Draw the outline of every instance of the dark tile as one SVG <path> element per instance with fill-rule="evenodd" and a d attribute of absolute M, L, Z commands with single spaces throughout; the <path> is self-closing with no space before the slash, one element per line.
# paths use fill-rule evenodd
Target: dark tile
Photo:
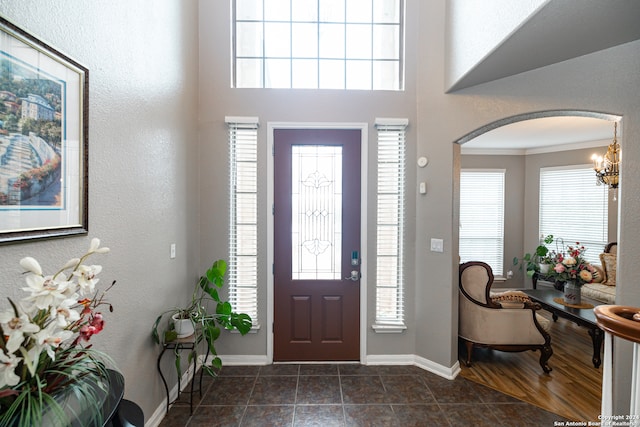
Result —
<path fill-rule="evenodd" d="M 499 424 L 498 420 L 490 409 L 488 405 L 482 404 L 464 404 L 456 403 L 454 404 L 441 404 L 440 407 L 444 415 L 451 425 L 453 427 L 459 426 L 464 427 L 472 426 L 477 427 L 494 427 Z"/>
<path fill-rule="evenodd" d="M 517 399 L 513 397 L 495 390 L 489 387 L 467 380 L 466 383 L 480 398 L 483 403 L 523 403 Z"/>
<path fill-rule="evenodd" d="M 294 364 L 272 364 L 260 367 L 259 376 L 281 375 L 298 375 L 300 365 Z"/>
<path fill-rule="evenodd" d="M 532 405 L 524 403 L 499 403 L 490 405 L 491 410 L 501 424 L 501 426 L 526 425 L 530 425 L 534 421 L 536 425 L 543 426 L 553 426 L 556 421 L 563 422 L 569 421 L 562 417 Z M 598 420 L 589 420 L 593 422 Z"/>
<path fill-rule="evenodd" d="M 190 419 L 190 410 L 188 406 L 172 406 L 168 414 L 164 417 L 158 427 L 185 427 L 187 423 Z"/>
<path fill-rule="evenodd" d="M 378 365 L 378 371 L 380 375 L 421 375 L 426 371 L 416 366 L 412 365 Z"/>
<path fill-rule="evenodd" d="M 390 405 L 345 405 L 344 408 L 346 424 L 348 426 L 358 426 L 369 427 L 374 426 L 379 427 L 396 426 L 400 426 L 395 414 Z"/>
<path fill-rule="evenodd" d="M 434 397 L 429 389 L 419 376 L 380 376 L 385 390 L 385 403 L 435 403 Z"/>
<path fill-rule="evenodd" d="M 349 364 L 348 364 L 339 364 L 338 367 L 340 375 L 379 375 L 378 366 L 374 365 Z"/>
<path fill-rule="evenodd" d="M 299 375 L 338 375 L 338 365 L 334 364 L 304 364 L 300 366 Z"/>
<path fill-rule="evenodd" d="M 465 379 L 460 377 L 450 380 L 433 375 L 421 377 L 438 403 L 482 403 L 481 397 L 475 390 L 472 383 Z"/>
<path fill-rule="evenodd" d="M 247 377 L 257 376 L 260 370 L 261 366 L 228 366 L 224 365 L 218 374 L 220 376 L 249 376 Z"/>
<path fill-rule="evenodd" d="M 261 376 L 257 378 L 250 400 L 250 405 L 281 404 L 294 404 L 295 401 L 298 376 Z"/>
<path fill-rule="evenodd" d="M 281 427 L 290 427 L 293 421 L 294 409 L 294 405 L 271 405 L 269 406 L 248 406 L 240 425 L 243 427 Z"/>
<path fill-rule="evenodd" d="M 247 405 L 256 379 L 251 377 L 224 377 L 220 376 L 214 381 L 209 388 L 201 401 L 201 405 Z"/>
<path fill-rule="evenodd" d="M 342 404 L 339 376 L 300 376 L 298 380 L 298 384 L 296 400 L 296 404 Z"/>
<path fill-rule="evenodd" d="M 344 413 L 342 405 L 296 405 L 294 419 L 294 427 L 335 427 L 344 426 Z"/>
<path fill-rule="evenodd" d="M 192 418 L 189 427 L 234 427 L 239 426 L 246 409 L 246 406 L 202 406 L 197 409 Z"/>
<path fill-rule="evenodd" d="M 392 408 L 401 427 L 422 427 L 426 426 L 433 427 L 450 427 L 450 424 L 441 410 L 438 404 L 422 404 L 392 405 Z"/>
<path fill-rule="evenodd" d="M 385 391 L 379 376 L 341 376 L 340 378 L 343 397 L 343 402 L 351 404 L 380 403 L 385 403 Z"/>

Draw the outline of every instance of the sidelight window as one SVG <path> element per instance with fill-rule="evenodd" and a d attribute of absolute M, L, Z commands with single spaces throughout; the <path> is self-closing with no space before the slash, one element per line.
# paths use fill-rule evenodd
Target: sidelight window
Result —
<path fill-rule="evenodd" d="M 376 284 L 376 320 L 373 328 L 378 332 L 400 332 L 407 327 L 404 324 L 404 243 L 406 175 L 405 130 L 408 123 L 407 119 L 376 119 L 376 126 L 378 133 L 377 183 Z"/>
<path fill-rule="evenodd" d="M 257 314 L 257 269 L 258 263 L 257 244 L 257 137 L 258 119 L 250 117 L 226 117 L 229 134 L 229 251 L 228 273 L 229 300 L 234 310 L 251 315 L 253 322 L 254 328 L 258 327 Z"/>

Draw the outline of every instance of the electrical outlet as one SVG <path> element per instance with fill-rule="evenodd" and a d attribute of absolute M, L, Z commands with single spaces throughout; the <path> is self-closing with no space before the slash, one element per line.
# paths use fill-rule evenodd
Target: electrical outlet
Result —
<path fill-rule="evenodd" d="M 175 243 L 171 243 L 170 248 L 170 257 L 171 259 L 175 259 L 176 257 L 176 245 Z"/>

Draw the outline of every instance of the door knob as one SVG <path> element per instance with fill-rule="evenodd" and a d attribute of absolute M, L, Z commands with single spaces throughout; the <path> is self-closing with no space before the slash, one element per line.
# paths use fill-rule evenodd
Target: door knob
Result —
<path fill-rule="evenodd" d="M 360 275 L 359 271 L 355 270 L 351 270 L 351 275 L 347 277 L 345 277 L 345 280 L 357 281 L 360 279 Z"/>

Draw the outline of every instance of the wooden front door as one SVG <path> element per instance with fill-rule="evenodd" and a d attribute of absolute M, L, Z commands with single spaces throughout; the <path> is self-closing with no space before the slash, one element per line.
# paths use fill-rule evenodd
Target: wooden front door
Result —
<path fill-rule="evenodd" d="M 360 174 L 361 130 L 299 129 L 275 129 L 274 135 L 274 361 L 328 361 L 359 360 L 360 300 L 360 221 L 361 215 Z"/>

